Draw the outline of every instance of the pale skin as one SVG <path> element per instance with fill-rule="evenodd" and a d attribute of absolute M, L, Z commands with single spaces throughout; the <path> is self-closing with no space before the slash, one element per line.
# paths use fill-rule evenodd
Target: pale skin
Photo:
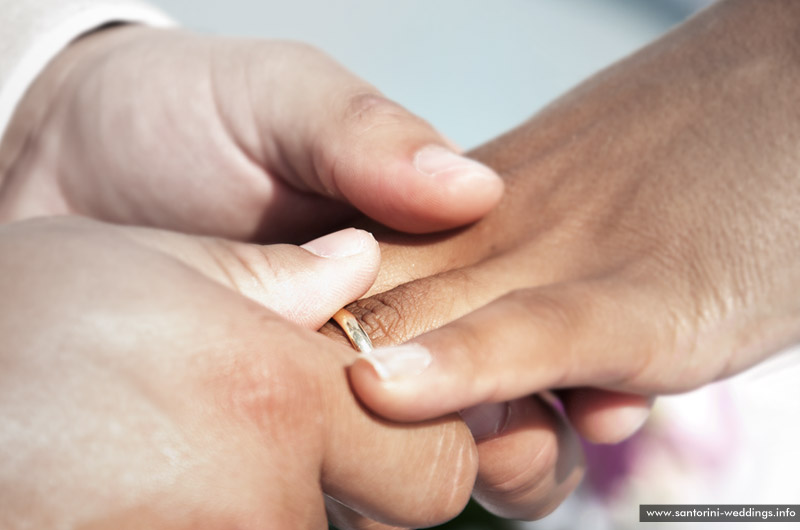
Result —
<path fill-rule="evenodd" d="M 464 507 L 474 484 L 477 462 L 472 435 L 456 416 L 402 429 L 365 412 L 349 390 L 344 370 L 356 352 L 313 333 L 339 308 L 364 294 L 377 274 L 378 248 L 366 232 L 352 231 L 367 242 L 359 258 L 324 260 L 295 247 L 260 247 L 231 240 L 300 242 L 335 229 L 360 211 L 402 231 L 429 232 L 474 221 L 500 199 L 503 183 L 491 169 L 462 157 L 446 138 L 319 52 L 302 44 L 204 37 L 186 32 L 123 26 L 98 32 L 75 42 L 48 66 L 21 102 L 0 146 L 0 219 L 2 326 L 4 453 L 19 455 L 0 468 L 1 526 L 100 528 L 324 528 L 329 520 L 343 528 L 428 526 L 452 518 Z M 15 220 L 68 213 L 123 224 L 152 226 L 229 239 L 193 238 L 165 231 L 67 219 L 29 223 Z"/>
<path fill-rule="evenodd" d="M 800 4 L 787 0 L 721 2 L 658 41 L 583 84 L 520 127 L 471 153 L 504 176 L 507 191 L 499 208 L 477 223 L 446 238 L 423 240 L 392 235 L 383 246 L 384 265 L 372 298 L 356 302 L 351 311 L 361 316 L 376 343 L 388 345 L 412 339 L 410 348 L 379 350 L 350 367 L 352 387 L 368 407 L 389 419 L 416 421 L 479 405 L 498 420 L 478 445 L 480 461 L 504 462 L 504 467 L 480 468 L 476 497 L 501 515 L 523 516 L 560 498 L 557 468 L 569 468 L 571 456 L 552 444 L 532 455 L 517 424 L 535 419 L 520 412 L 518 403 L 543 390 L 558 390 L 574 430 L 597 442 L 623 439 L 642 420 L 651 396 L 687 391 L 738 373 L 800 340 L 800 266 L 800 67 L 797 32 L 800 22 Z M 561 429 L 561 440 L 576 435 Z"/>
<path fill-rule="evenodd" d="M 424 121 L 382 96 L 376 89 L 312 47 L 298 43 L 203 36 L 177 30 L 161 30 L 133 26 L 103 30 L 81 39 L 62 52 L 43 72 L 20 104 L 0 147 L 0 220 L 7 221 L 40 215 L 77 214 L 125 224 L 138 224 L 245 240 L 302 242 L 345 222 L 359 210 L 382 223 L 407 232 L 428 232 L 461 225 L 479 219 L 499 201 L 503 183 L 490 169 L 457 155 L 455 147 Z"/>
<path fill-rule="evenodd" d="M 10 528 L 134 529 L 327 528 L 326 506 L 341 502 L 388 524 L 424 527 L 456 516 L 470 496 L 478 461 L 468 429 L 456 419 L 428 422 L 403 429 L 367 413 L 355 400 L 343 372 L 356 353 L 314 332 L 336 309 L 364 293 L 375 277 L 379 263 L 378 245 L 368 233 L 349 229 L 298 247 L 287 245 L 260 246 L 143 228 L 122 227 L 75 218 L 53 218 L 0 225 L 0 335 L 4 338 L 0 354 L 0 436 L 4 456 L 0 465 L 0 527 Z"/>

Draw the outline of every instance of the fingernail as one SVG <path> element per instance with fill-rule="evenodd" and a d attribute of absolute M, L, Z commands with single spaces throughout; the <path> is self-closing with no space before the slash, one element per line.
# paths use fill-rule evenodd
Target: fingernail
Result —
<path fill-rule="evenodd" d="M 454 178 L 461 179 L 476 180 L 480 179 L 487 180 L 498 180 L 499 178 L 495 172 L 488 167 L 478 162 L 459 155 L 441 146 L 432 145 L 419 149 L 414 158 L 414 167 L 421 173 L 430 177 L 450 179 Z"/>
<path fill-rule="evenodd" d="M 365 251 L 373 238 L 369 232 L 352 228 L 348 228 L 316 239 L 304 244 L 300 247 L 318 256 L 326 258 L 341 258 L 353 256 L 361 253 Z"/>
<path fill-rule="evenodd" d="M 510 408 L 507 402 L 501 403 L 488 403 L 462 410 L 460 414 L 462 418 L 469 428 L 475 440 L 478 440 L 492 436 L 501 432 L 506 426 L 509 416 Z"/>
<path fill-rule="evenodd" d="M 412 377 L 420 374 L 431 364 L 432 356 L 426 348 L 416 344 L 405 344 L 400 346 L 377 348 L 358 357 L 370 363 L 380 378 L 384 380 Z"/>

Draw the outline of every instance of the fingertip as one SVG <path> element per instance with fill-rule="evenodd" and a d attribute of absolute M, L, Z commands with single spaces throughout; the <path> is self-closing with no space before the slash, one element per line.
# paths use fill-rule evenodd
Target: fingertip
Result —
<path fill-rule="evenodd" d="M 649 417 L 654 398 L 638 395 L 586 388 L 572 390 L 564 393 L 562 400 L 566 414 L 577 431 L 588 441 L 597 444 L 616 444 L 628 438 L 638 431 L 645 423 Z"/>
<path fill-rule="evenodd" d="M 448 352 L 437 351 L 436 356 L 424 345 L 415 342 L 394 346 L 377 348 L 361 354 L 348 369 L 353 389 L 367 407 L 387 419 L 403 422 L 425 421 L 454 413 L 482 402 L 486 395 L 464 382 L 468 376 L 462 371 L 452 368 Z"/>
<path fill-rule="evenodd" d="M 413 233 L 424 233 L 445 230 L 476 222 L 486 215 L 500 202 L 504 189 L 503 181 L 491 168 L 439 145 L 426 145 L 417 150 L 404 168 L 400 182 L 404 188 L 392 198 L 399 214 L 381 220 L 394 228 Z"/>
<path fill-rule="evenodd" d="M 503 181 L 491 168 L 437 144 L 429 144 L 407 151 L 399 144 L 393 149 L 373 149 L 361 154 L 359 163 L 338 165 L 342 168 L 336 178 L 336 187 L 345 199 L 368 216 L 392 228 L 410 233 L 427 233 L 449 229 L 475 222 L 491 211 L 500 201 L 504 188 Z"/>
<path fill-rule="evenodd" d="M 411 182 L 419 187 L 418 191 L 429 194 L 432 201 L 441 203 L 440 208 L 434 211 L 442 218 L 438 221 L 448 228 L 458 225 L 476 221 L 485 215 L 499 203 L 504 189 L 503 181 L 496 172 L 484 164 L 437 144 L 423 146 L 413 156 L 412 165 L 418 174 Z M 429 212 L 418 212 L 421 216 Z"/>
<path fill-rule="evenodd" d="M 365 230 L 353 228 L 347 228 L 310 241 L 300 247 L 318 257 L 326 259 L 317 264 L 326 271 L 326 282 L 331 288 L 340 289 L 358 294 L 348 296 L 348 300 L 340 305 L 341 307 L 363 295 L 376 279 L 380 266 L 380 246 L 372 234 Z"/>
<path fill-rule="evenodd" d="M 330 423 L 326 434 L 327 450 L 322 471 L 323 487 L 326 492 L 360 513 L 385 524 L 426 528 L 452 518 L 463 509 L 471 494 L 478 468 L 477 450 L 466 426 L 454 415 L 440 418 L 436 421 L 416 424 L 409 428 L 397 428 L 396 424 L 380 420 L 374 415 L 364 413 L 362 408 L 356 407 L 355 411 L 360 412 L 357 420 L 346 422 L 347 418 L 338 417 Z M 351 372 L 365 369 L 365 375 L 371 376 L 371 365 L 363 366 L 357 361 L 351 368 Z M 352 384 L 345 394 L 352 400 Z M 359 444 L 361 448 L 358 452 L 351 449 Z M 363 443 L 368 437 L 369 443 Z"/>
<path fill-rule="evenodd" d="M 509 401 L 499 403 L 485 403 L 471 407 L 460 411 L 460 416 L 470 430 L 475 440 L 478 441 L 491 437 L 500 433 L 506 428 L 509 422 L 511 409 Z"/>
<path fill-rule="evenodd" d="M 432 410 L 423 393 L 419 392 L 419 388 L 414 381 L 392 380 L 385 365 L 379 361 L 370 352 L 360 354 L 348 368 L 348 373 L 353 391 L 368 408 L 380 416 L 394 421 L 411 422 L 430 419 L 441 415 L 445 411 Z M 401 347 L 381 348 L 374 350 L 380 352 L 387 349 L 394 350 Z M 416 358 L 416 353 L 412 350 L 411 356 Z M 410 362 L 418 363 L 419 358 Z"/>
<path fill-rule="evenodd" d="M 507 403 L 508 411 L 503 428 L 494 435 L 478 442 L 480 469 L 474 497 L 491 512 L 502 517 L 527 520 L 534 520 L 545 516 L 558 506 L 580 482 L 585 468 L 583 454 L 576 434 L 559 415 L 544 403 L 533 397 L 526 397 Z"/>
<path fill-rule="evenodd" d="M 329 258 L 343 258 L 370 253 L 379 252 L 378 244 L 374 237 L 371 233 L 364 230 L 353 228 L 348 228 L 319 237 L 300 246 L 318 257 Z"/>
<path fill-rule="evenodd" d="M 321 151 L 315 156 L 317 173 L 327 191 L 345 200 L 371 218 L 395 229 L 413 233 L 424 233 L 445 230 L 477 221 L 498 204 L 503 192 L 503 181 L 491 168 L 460 154 L 459 150 L 427 123 L 389 100 L 374 95 L 366 99 L 360 97 L 358 105 L 347 105 L 352 115 L 336 123 L 335 135 L 327 128 L 324 133 L 335 139 L 317 143 Z"/>
<path fill-rule="evenodd" d="M 283 255 L 275 253 L 271 259 L 285 261 L 284 267 L 274 267 L 280 271 L 275 276 L 273 285 L 265 285 L 268 295 L 266 305 L 290 320 L 310 329 L 318 329 L 339 309 L 363 295 L 374 284 L 380 265 L 380 250 L 378 244 L 370 232 L 353 228 L 347 228 L 310 241 L 299 247 L 304 255 L 297 255 L 297 247 L 288 247 L 289 254 Z"/>
<path fill-rule="evenodd" d="M 400 402 L 392 393 L 386 391 L 380 365 L 376 366 L 371 357 L 362 353 L 352 363 L 347 369 L 348 378 L 353 392 L 366 407 L 378 415 L 388 419 L 399 421 L 413 421 L 413 417 L 405 411 L 405 404 Z"/>
<path fill-rule="evenodd" d="M 422 345 L 411 343 L 407 343 L 395 346 L 379 348 L 362 354 L 359 358 L 370 364 L 376 374 L 382 382 L 387 383 L 406 381 L 422 374 L 432 363 L 433 357 L 430 351 Z"/>

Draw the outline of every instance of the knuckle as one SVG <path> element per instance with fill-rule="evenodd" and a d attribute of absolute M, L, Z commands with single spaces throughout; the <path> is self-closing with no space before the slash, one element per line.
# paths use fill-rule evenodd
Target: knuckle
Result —
<path fill-rule="evenodd" d="M 562 287 L 551 290 L 533 288 L 513 292 L 506 296 L 504 301 L 513 313 L 520 314 L 523 321 L 528 322 L 531 336 L 535 337 L 536 349 L 540 352 L 556 352 L 563 358 L 563 362 L 547 364 L 549 371 L 545 378 L 551 382 L 551 386 L 558 388 L 570 380 L 585 367 L 586 348 L 594 348 L 586 344 L 587 336 L 597 330 L 591 328 L 600 303 L 596 297 L 599 293 L 589 292 L 583 285 L 575 284 L 568 288 Z"/>
<path fill-rule="evenodd" d="M 438 524 L 451 519 L 459 514 L 465 507 L 471 496 L 478 469 L 478 460 L 477 451 L 470 435 L 460 424 L 455 424 L 458 428 L 445 430 L 429 466 L 425 466 L 426 477 L 421 483 L 420 493 L 424 496 L 425 502 L 419 504 L 425 506 L 424 510 L 418 513 L 419 522 L 426 526 Z"/>
<path fill-rule="evenodd" d="M 459 379 L 470 385 L 475 398 L 482 402 L 494 402 L 500 400 L 503 393 L 502 378 L 497 377 L 492 367 L 502 366 L 504 352 L 500 351 L 493 342 L 492 326 L 477 325 L 456 320 L 440 333 L 444 344 L 452 359 L 457 360 L 457 366 L 452 369 L 457 370 Z"/>
<path fill-rule="evenodd" d="M 371 297 L 354 302 L 347 308 L 361 320 L 365 330 L 377 346 L 398 344 L 409 340 L 425 332 L 441 328 L 465 313 L 464 298 L 470 291 L 470 277 L 452 272 L 445 278 L 436 275 L 412 281 Z"/>
<path fill-rule="evenodd" d="M 610 363 L 603 377 L 612 387 L 624 389 L 636 389 L 648 391 L 666 382 L 665 375 L 674 371 L 678 366 L 676 357 L 665 353 L 676 351 L 676 341 L 679 335 L 680 315 L 673 310 L 675 306 L 661 290 L 649 284 L 641 284 L 627 279 L 622 281 L 618 278 L 610 283 L 606 282 L 592 293 L 595 307 L 593 317 L 600 333 L 610 330 L 607 337 L 602 343 L 626 361 Z"/>
<path fill-rule="evenodd" d="M 346 98 L 343 114 L 349 131 L 356 137 L 362 136 L 378 127 L 395 125 L 399 122 L 418 119 L 407 111 L 403 107 L 374 91 L 366 90 L 351 95 Z"/>
<path fill-rule="evenodd" d="M 558 458 L 558 447 L 554 440 L 550 440 L 526 455 L 516 455 L 515 459 L 507 459 L 488 472 L 483 472 L 479 477 L 479 483 L 483 492 L 502 499 L 508 502 L 513 502 L 523 498 L 529 498 L 531 494 L 539 491 L 543 492 L 556 467 Z M 523 466 L 515 465 L 524 460 L 527 464 Z"/>
<path fill-rule="evenodd" d="M 563 299 L 541 290 L 529 289 L 514 291 L 506 296 L 505 301 L 529 321 L 538 327 L 540 332 L 558 337 L 564 330 L 577 329 L 578 325 L 582 323 L 585 311 L 572 304 L 567 304 Z"/>
<path fill-rule="evenodd" d="M 402 343 L 414 337 L 423 331 L 413 316 L 421 301 L 417 291 L 410 287 L 401 286 L 390 291 L 354 302 L 349 308 L 361 321 L 367 333 L 376 345 L 386 345 Z"/>
<path fill-rule="evenodd" d="M 482 472 L 478 479 L 475 496 L 480 502 L 499 515 L 522 520 L 538 520 L 550 514 L 563 500 L 577 484 L 577 480 L 568 480 L 558 481 L 559 455 L 557 444 L 553 442 L 543 445 L 534 454 L 519 454 L 503 462 L 489 473 Z M 525 465 L 514 465 L 524 461 Z"/>
<path fill-rule="evenodd" d="M 415 138 L 418 142 L 427 137 L 434 141 L 439 138 L 430 125 L 395 102 L 383 96 L 374 88 L 363 82 L 350 79 L 345 84 L 349 86 L 333 98 L 331 118 L 325 128 L 326 134 L 319 135 L 312 150 L 312 163 L 317 172 L 326 192 L 333 195 L 341 195 L 340 183 L 353 174 L 371 175 L 373 171 L 389 172 L 396 171 L 390 163 L 391 158 L 385 158 L 385 163 L 378 168 L 371 166 L 377 156 L 402 148 L 411 149 L 397 138 Z"/>
<path fill-rule="evenodd" d="M 242 293 L 252 292 L 254 288 L 267 293 L 271 284 L 280 284 L 289 280 L 291 276 L 291 271 L 274 258 L 267 248 L 255 245 L 248 245 L 222 240 L 213 240 L 205 244 L 205 249 L 234 289 Z"/>

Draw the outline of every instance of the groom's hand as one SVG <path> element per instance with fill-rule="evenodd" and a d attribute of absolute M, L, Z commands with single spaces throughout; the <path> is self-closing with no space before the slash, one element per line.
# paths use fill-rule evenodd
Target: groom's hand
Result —
<path fill-rule="evenodd" d="M 457 149 L 434 129 L 317 50 L 297 43 L 202 36 L 182 31 L 132 27 L 119 27 L 99 31 L 75 42 L 49 65 L 22 101 L 0 148 L 0 221 L 42 215 L 73 213 L 125 224 L 138 224 L 247 240 L 293 241 L 332 228 L 360 211 L 382 223 L 407 232 L 431 232 L 476 221 L 499 201 L 503 184 L 491 169 L 457 154 Z"/>

